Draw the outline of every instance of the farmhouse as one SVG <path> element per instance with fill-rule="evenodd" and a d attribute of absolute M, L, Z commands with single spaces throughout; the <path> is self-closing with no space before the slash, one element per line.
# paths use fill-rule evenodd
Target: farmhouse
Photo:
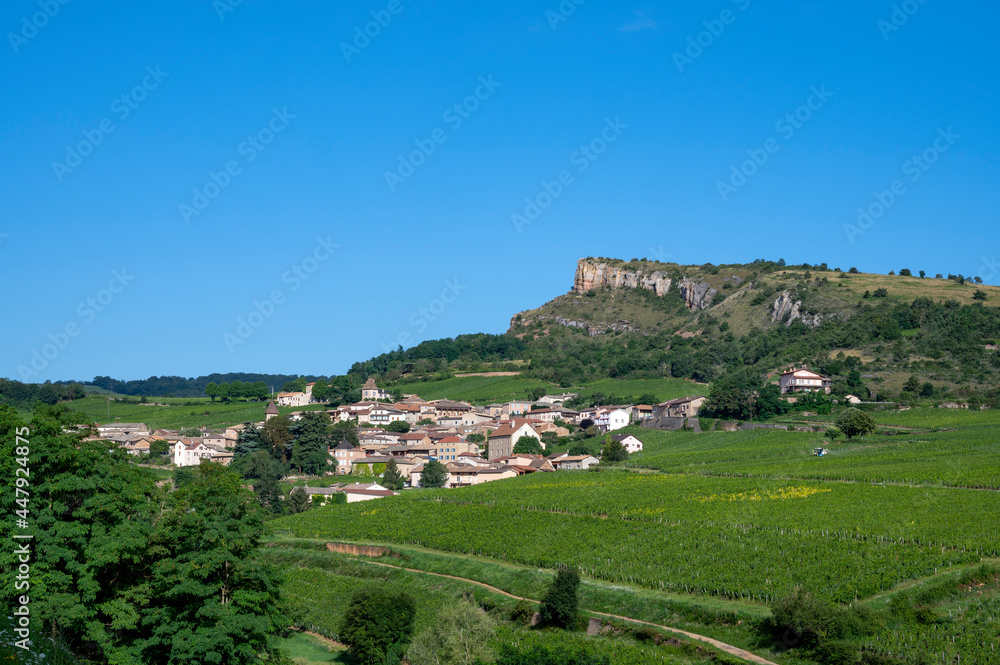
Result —
<path fill-rule="evenodd" d="M 549 461 L 556 470 L 585 470 L 600 463 L 598 459 L 590 455 L 573 456 L 565 455 Z"/>
<path fill-rule="evenodd" d="M 488 459 L 493 460 L 497 458 L 511 455 L 518 440 L 523 437 L 529 436 L 541 439 L 539 434 L 527 420 L 519 419 L 503 423 L 488 436 Z"/>
<path fill-rule="evenodd" d="M 622 445 L 629 454 L 640 451 L 643 449 L 643 442 L 633 435 L 628 434 L 626 435 L 617 435 L 611 436 L 612 440 L 622 444 Z"/>
<path fill-rule="evenodd" d="M 656 405 L 653 409 L 653 417 L 658 418 L 681 418 L 696 417 L 701 407 L 707 398 L 703 396 L 693 396 L 672 400 Z"/>
<path fill-rule="evenodd" d="M 782 394 L 787 394 L 799 392 L 824 392 L 828 394 L 831 392 L 832 382 L 829 378 L 806 369 L 796 369 L 794 368 L 781 374 L 779 382 L 780 388 Z"/>
<path fill-rule="evenodd" d="M 149 427 L 142 423 L 116 423 L 96 425 L 96 429 L 101 437 L 107 438 L 114 435 L 125 435 L 146 436 L 150 434 Z"/>
<path fill-rule="evenodd" d="M 276 401 L 279 406 L 294 407 L 301 407 L 309 404 L 310 400 L 310 396 L 303 392 L 282 392 L 277 395 Z"/>

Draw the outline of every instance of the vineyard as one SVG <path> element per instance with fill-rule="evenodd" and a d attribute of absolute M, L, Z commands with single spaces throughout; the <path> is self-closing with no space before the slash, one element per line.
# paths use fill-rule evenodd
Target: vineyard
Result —
<path fill-rule="evenodd" d="M 668 591 L 767 602 L 802 585 L 837 602 L 853 602 L 952 565 L 970 563 L 1000 552 L 1000 534 L 975 516 L 1000 513 L 1000 497 L 992 493 L 929 488 L 883 487 L 837 483 L 822 485 L 748 479 L 634 474 L 625 472 L 541 474 L 459 490 L 409 492 L 392 500 L 319 509 L 279 520 L 276 528 L 289 528 L 297 537 L 414 544 L 438 550 L 474 554 L 548 569 L 564 563 L 576 565 L 589 577 Z"/>
<path fill-rule="evenodd" d="M 764 478 L 791 478 L 817 480 L 846 480 L 859 482 L 997 489 L 1000 484 L 1000 429 L 987 427 L 968 427 L 951 431 L 919 432 L 889 436 L 873 436 L 847 441 L 842 438 L 832 440 L 819 433 L 807 433 L 778 430 L 753 430 L 736 432 L 676 433 L 634 429 L 630 431 L 641 437 L 645 444 L 644 451 L 629 459 L 628 466 L 652 468 L 671 473 L 688 473 L 725 476 L 750 476 Z M 822 458 L 812 456 L 811 451 L 820 445 L 831 452 Z"/>
<path fill-rule="evenodd" d="M 151 397 L 149 404 L 119 402 L 99 396 L 89 396 L 69 403 L 71 409 L 87 414 L 88 418 L 97 423 L 126 422 L 142 422 L 153 428 L 178 429 L 186 427 L 210 427 L 217 428 L 246 422 L 263 420 L 266 402 L 213 402 L 208 399 Z M 320 407 L 279 408 L 283 415 L 294 411 Z"/>
<path fill-rule="evenodd" d="M 701 394 L 707 394 L 708 386 L 681 379 L 632 379 L 626 380 L 604 379 L 583 385 L 564 388 L 550 382 L 513 376 L 470 376 L 431 381 L 399 383 L 390 388 L 407 394 L 414 393 L 425 399 L 444 399 L 463 400 L 478 404 L 482 404 L 527 398 L 531 389 L 540 388 L 550 393 L 574 392 L 586 397 L 599 393 L 627 398 L 635 398 L 650 393 L 660 401 Z"/>
<path fill-rule="evenodd" d="M 332 639 L 338 639 L 338 629 L 352 593 L 359 588 L 375 585 L 405 590 L 417 600 L 416 634 L 433 624 L 441 608 L 461 597 L 472 599 L 500 620 L 493 642 L 497 644 L 595 649 L 609 657 L 613 665 L 634 665 L 638 663 L 661 663 L 665 665 L 684 665 L 705 661 L 707 654 L 687 644 L 683 647 L 642 643 L 626 637 L 590 637 L 581 633 L 532 631 L 504 620 L 518 601 L 465 582 L 426 576 L 419 573 L 374 565 L 335 554 L 301 549 L 264 548 L 260 557 L 285 569 L 282 589 L 295 625 Z M 541 595 L 544 586 L 532 589 L 533 595 Z M 714 655 L 715 662 L 736 662 L 721 659 Z"/>
<path fill-rule="evenodd" d="M 542 572 L 566 563 L 578 567 L 594 589 L 638 589 L 663 599 L 654 613 L 692 616 L 689 608 L 726 602 L 751 625 L 759 621 L 752 612 L 800 588 L 840 605 L 861 603 L 879 612 L 876 631 L 856 644 L 864 651 L 915 663 L 998 663 L 1000 577 L 984 585 L 970 582 L 945 598 L 929 601 L 917 593 L 928 581 L 956 575 L 982 561 L 1000 561 L 1000 533 L 993 518 L 1000 513 L 1000 442 L 993 412 L 931 410 L 880 414 L 883 424 L 907 428 L 905 432 L 844 441 L 817 433 L 771 430 L 693 433 L 632 429 L 644 442 L 645 450 L 632 456 L 624 468 L 538 474 L 454 490 L 407 490 L 400 496 L 373 502 L 320 508 L 276 520 L 275 527 L 297 538 L 391 544 L 434 551 L 458 569 L 478 570 L 472 560 Z M 482 572 L 522 590 L 530 580 Z M 810 455 L 820 445 L 831 450 L 824 458 Z M 730 644 L 751 637 L 730 635 Z"/>

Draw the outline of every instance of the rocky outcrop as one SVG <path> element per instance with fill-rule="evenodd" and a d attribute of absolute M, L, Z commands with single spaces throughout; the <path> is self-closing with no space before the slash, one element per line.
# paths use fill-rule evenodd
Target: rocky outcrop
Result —
<path fill-rule="evenodd" d="M 595 324 L 567 319 L 563 317 L 546 315 L 527 317 L 521 314 L 513 316 L 507 333 L 516 333 L 518 327 L 524 327 L 536 322 L 548 321 L 560 325 L 584 330 L 592 337 L 609 332 L 617 331 L 630 332 L 635 331 L 635 327 L 629 321 L 619 320 L 615 322 Z"/>
<path fill-rule="evenodd" d="M 663 271 L 650 271 L 639 268 L 630 270 L 627 265 L 618 265 L 581 259 L 578 263 L 575 275 L 573 291 L 577 293 L 584 293 L 601 287 L 616 288 L 640 288 L 650 290 L 661 296 L 668 293 L 674 281 Z M 678 284 L 679 293 L 690 309 L 704 310 L 711 306 L 718 291 L 705 282 L 701 282 L 685 277 Z M 738 283 L 739 278 L 734 276 L 734 283 Z"/>
<path fill-rule="evenodd" d="M 710 286 L 707 282 L 697 282 L 685 277 L 679 284 L 679 292 L 689 309 L 693 309 L 704 310 L 711 306 L 715 296 L 718 291 Z"/>
<path fill-rule="evenodd" d="M 781 293 L 772 305 L 771 320 L 777 322 L 786 321 L 786 327 L 791 325 L 795 320 L 801 320 L 804 324 L 813 328 L 818 327 L 822 320 L 821 315 L 805 313 L 801 311 L 801 301 L 794 301 L 789 291 L 786 290 Z"/>
<path fill-rule="evenodd" d="M 641 269 L 631 270 L 623 266 L 610 265 L 603 262 L 592 262 L 582 258 L 578 263 L 574 281 L 573 292 L 582 293 L 604 286 L 612 288 L 640 288 L 651 290 L 658 295 L 664 295 L 669 291 L 672 281 L 664 271 L 646 271 Z"/>

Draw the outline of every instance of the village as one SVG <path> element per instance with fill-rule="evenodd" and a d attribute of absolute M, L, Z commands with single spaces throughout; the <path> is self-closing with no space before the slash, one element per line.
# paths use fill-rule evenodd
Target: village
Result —
<path fill-rule="evenodd" d="M 378 479 L 392 461 L 409 488 L 419 488 L 425 465 L 436 460 L 447 470 L 443 487 L 455 488 L 518 477 L 531 473 L 589 469 L 602 461 L 597 454 L 570 454 L 574 447 L 573 430 L 582 430 L 592 437 L 608 436 L 630 454 L 643 450 L 642 439 L 632 434 L 612 434 L 631 425 L 675 430 L 694 421 L 707 397 L 699 395 L 676 399 L 653 405 L 605 405 L 576 411 L 564 405 L 578 395 L 572 393 L 545 395 L 536 400 L 516 400 L 478 406 L 448 399 L 426 400 L 410 393 L 397 402 L 370 377 L 362 388 L 361 401 L 323 411 L 332 423 L 351 423 L 358 429 L 357 447 L 345 439 L 330 442 L 328 449 L 329 474 L 354 479 Z M 149 428 L 142 423 L 117 423 L 96 425 L 98 436 L 114 442 L 134 456 L 149 456 L 152 451 L 168 450 L 174 468 L 195 466 L 205 460 L 229 466 L 241 432 L 248 424 L 233 425 L 218 432 L 199 427 L 200 436 L 186 436 L 194 432 Z M 332 494 L 343 493 L 349 503 L 394 495 L 393 491 L 376 483 L 345 483 L 327 487 L 305 487 L 312 501 L 323 501 Z M 804 369 L 792 369 L 780 375 L 781 393 L 788 395 L 805 391 L 830 393 L 829 379 Z M 278 407 L 294 408 L 322 404 L 312 395 L 313 384 L 306 384 L 304 392 L 279 392 L 264 408 L 264 420 L 249 424 L 259 429 L 280 413 Z M 289 412 L 289 421 L 299 421 L 308 410 Z"/>

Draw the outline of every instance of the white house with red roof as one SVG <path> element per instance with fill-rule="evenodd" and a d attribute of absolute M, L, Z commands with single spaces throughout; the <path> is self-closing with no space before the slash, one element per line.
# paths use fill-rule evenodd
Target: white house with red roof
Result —
<path fill-rule="evenodd" d="M 806 369 L 797 369 L 793 368 L 781 374 L 779 384 L 782 394 L 788 394 L 798 392 L 824 392 L 830 394 L 832 387 L 832 382 L 829 378 Z"/>

